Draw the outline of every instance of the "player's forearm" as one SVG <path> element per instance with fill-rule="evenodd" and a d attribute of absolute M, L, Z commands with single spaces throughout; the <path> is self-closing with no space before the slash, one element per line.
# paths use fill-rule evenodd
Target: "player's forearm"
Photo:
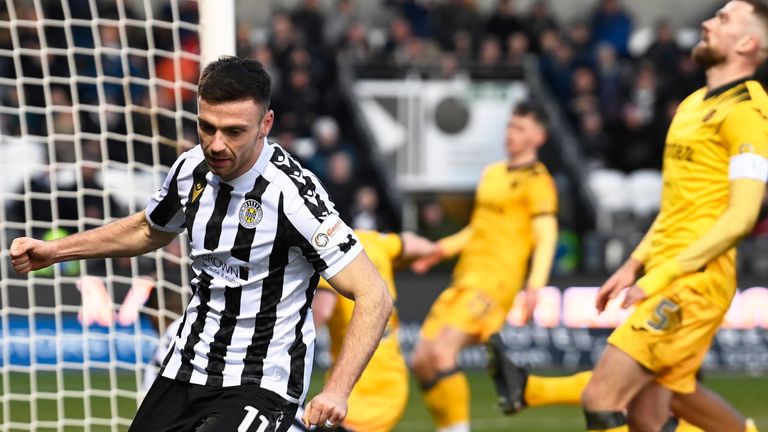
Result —
<path fill-rule="evenodd" d="M 449 236 L 445 237 L 438 241 L 438 243 L 442 251 L 445 258 L 452 257 L 458 254 L 466 245 L 469 241 L 473 233 L 473 229 L 471 225 L 468 225 L 460 231 Z"/>
<path fill-rule="evenodd" d="M 379 343 L 393 308 L 392 300 L 383 281 L 379 277 L 372 287 L 363 294 L 356 296 L 353 314 L 344 339 L 340 353 L 325 385 L 325 389 L 340 393 L 348 396 Z"/>
<path fill-rule="evenodd" d="M 56 251 L 55 259 L 57 262 L 81 259 L 136 256 L 156 249 L 166 245 L 174 238 L 176 234 L 162 233 L 150 228 L 143 212 L 139 212 L 118 220 L 104 226 L 71 235 L 51 242 Z"/>
<path fill-rule="evenodd" d="M 527 285 L 527 288 L 537 289 L 546 285 L 548 281 L 556 250 L 557 242 L 557 232 L 558 228 L 557 219 L 554 215 L 542 215 L 537 217 L 533 221 L 533 230 L 535 243 Z"/>
<path fill-rule="evenodd" d="M 714 259 L 731 249 L 744 236 L 750 232 L 757 218 L 762 200 L 754 198 L 764 196 L 765 190 L 765 183 L 759 180 L 747 179 L 740 179 L 731 182 L 729 205 L 708 231 L 684 250 L 674 259 L 670 260 L 645 276 L 638 281 L 638 286 L 649 295 L 667 286 L 676 278 L 697 271 Z"/>

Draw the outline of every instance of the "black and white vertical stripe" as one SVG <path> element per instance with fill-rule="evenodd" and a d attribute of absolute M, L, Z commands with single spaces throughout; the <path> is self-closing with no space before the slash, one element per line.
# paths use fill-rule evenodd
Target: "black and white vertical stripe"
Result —
<path fill-rule="evenodd" d="M 320 274 L 328 279 L 344 267 L 363 249 L 353 235 L 337 247 L 319 251 L 312 246 L 310 240 L 324 220 L 336 210 L 314 175 L 304 170 L 279 146 L 267 142 L 253 169 L 238 178 L 225 183 L 208 171 L 200 146 L 183 154 L 171 170 L 162 188 L 148 205 L 146 214 L 151 225 L 160 230 L 175 232 L 189 231 L 195 277 L 192 282 L 194 293 L 161 371 L 164 376 L 182 381 L 211 386 L 231 386 L 245 384 L 257 384 L 293 402 L 301 402 L 305 398 L 311 371 L 315 334 L 310 311 L 311 303 Z M 255 228 L 240 222 L 246 201 L 258 203 L 263 214 Z"/>

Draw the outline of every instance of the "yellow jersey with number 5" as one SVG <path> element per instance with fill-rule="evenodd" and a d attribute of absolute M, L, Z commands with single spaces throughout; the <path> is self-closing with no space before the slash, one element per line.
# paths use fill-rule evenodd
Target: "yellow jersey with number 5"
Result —
<path fill-rule="evenodd" d="M 660 210 L 652 235 L 649 257 L 645 265 L 647 271 L 675 257 L 709 230 L 728 205 L 730 179 L 743 177 L 750 168 L 750 154 L 768 158 L 768 98 L 762 84 L 746 78 L 709 91 L 705 87 L 693 93 L 680 104 L 668 131 L 663 160 L 663 184 Z M 735 292 L 735 247 L 707 264 L 705 270 L 688 276 L 691 286 L 717 305 L 727 308 Z"/>

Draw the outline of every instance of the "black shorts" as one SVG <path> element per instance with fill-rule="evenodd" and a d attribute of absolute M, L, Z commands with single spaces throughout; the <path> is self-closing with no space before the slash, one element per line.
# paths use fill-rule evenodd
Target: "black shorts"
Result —
<path fill-rule="evenodd" d="M 230 387 L 212 387 L 181 382 L 158 376 L 141 404 L 128 432 L 168 432 L 172 431 L 187 432 L 283 432 L 288 430 L 295 415 L 298 405 L 285 400 L 277 394 L 254 385 L 246 385 Z"/>

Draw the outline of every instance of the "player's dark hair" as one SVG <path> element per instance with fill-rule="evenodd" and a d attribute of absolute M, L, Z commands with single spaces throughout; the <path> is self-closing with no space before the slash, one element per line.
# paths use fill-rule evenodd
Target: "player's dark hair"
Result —
<path fill-rule="evenodd" d="M 265 113 L 269 108 L 271 89 L 271 80 L 269 75 L 258 61 L 246 58 L 230 56 L 223 56 L 205 66 L 201 74 L 198 86 L 198 96 L 207 102 L 214 103 L 234 102 L 251 99 L 258 105 L 262 106 Z"/>
<path fill-rule="evenodd" d="M 517 116 L 530 116 L 545 129 L 548 127 L 549 119 L 547 114 L 542 105 L 538 103 L 529 100 L 518 102 L 513 111 L 513 114 Z"/>

